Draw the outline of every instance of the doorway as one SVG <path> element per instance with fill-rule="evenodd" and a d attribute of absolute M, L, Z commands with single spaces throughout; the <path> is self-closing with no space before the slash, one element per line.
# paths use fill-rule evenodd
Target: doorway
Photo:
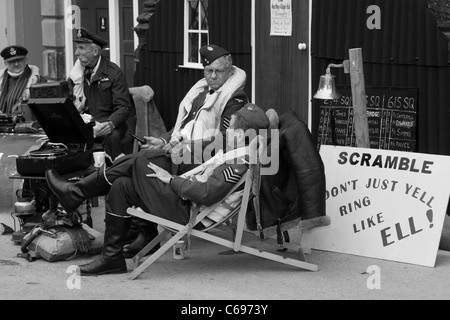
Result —
<path fill-rule="evenodd" d="M 96 34 L 101 38 L 105 40 L 109 43 L 109 21 L 108 0 L 73 0 L 73 5 L 77 5 L 81 11 L 81 27 L 85 28 L 90 31 Z M 104 56 L 109 58 L 109 50 L 104 50 L 103 53 Z"/>
<path fill-rule="evenodd" d="M 135 25 L 133 17 L 133 0 L 120 0 L 119 4 L 120 8 L 119 13 L 120 11 L 120 24 L 120 57 L 121 69 L 124 71 L 127 82 L 130 87 L 134 86 L 135 58 L 135 52 L 134 33 L 133 28 Z"/>
<path fill-rule="evenodd" d="M 255 11 L 256 23 L 255 27 L 256 53 L 255 102 L 266 108 L 273 108 L 280 114 L 290 111 L 295 111 L 302 121 L 308 124 L 309 102 L 309 50 L 300 50 L 298 45 L 302 43 L 309 45 L 309 0 L 300 0 L 292 1 L 292 34 L 288 36 L 271 36 L 271 0 L 257 0 Z"/>
<path fill-rule="evenodd" d="M 119 0 L 119 17 L 120 47 L 120 66 L 125 75 L 129 86 L 134 86 L 134 74 L 135 70 L 134 55 L 134 33 L 133 28 L 135 24 L 133 16 L 133 0 Z M 81 26 L 95 33 L 100 37 L 108 41 L 109 44 L 111 25 L 109 18 L 109 0 L 72 0 L 74 5 L 80 6 L 81 14 Z M 110 51 L 109 45 L 106 51 L 104 50 L 103 55 L 110 59 Z"/>

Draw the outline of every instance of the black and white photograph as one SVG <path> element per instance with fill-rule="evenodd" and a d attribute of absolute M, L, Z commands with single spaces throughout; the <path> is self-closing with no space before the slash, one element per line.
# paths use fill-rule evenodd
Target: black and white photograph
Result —
<path fill-rule="evenodd" d="M 272 319 L 299 312 L 299 301 L 448 300 L 450 291 L 450 0 L 0 0 L 0 300 L 74 301 L 160 301 L 149 306 L 173 318 L 251 318 Z"/>

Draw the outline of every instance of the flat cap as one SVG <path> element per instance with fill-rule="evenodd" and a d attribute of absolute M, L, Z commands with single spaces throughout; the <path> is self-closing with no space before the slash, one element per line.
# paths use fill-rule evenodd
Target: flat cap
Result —
<path fill-rule="evenodd" d="M 226 55 L 230 55 L 230 53 L 226 50 L 216 45 L 205 45 L 200 49 L 200 53 L 203 66 L 205 66 L 209 65 L 219 58 Z"/>
<path fill-rule="evenodd" d="M 266 114 L 264 110 L 256 105 L 251 103 L 247 103 L 247 104 L 236 112 L 236 114 L 243 118 L 250 126 L 252 128 L 256 130 L 264 129 L 268 129 L 270 125 L 270 121 Z"/>
<path fill-rule="evenodd" d="M 81 29 L 76 29 L 76 33 L 73 42 L 84 43 L 92 43 L 96 44 L 102 48 L 102 49 L 107 45 L 107 41 L 106 41 L 98 36 L 89 31 L 84 28 L 79 28 Z"/>
<path fill-rule="evenodd" d="M 5 48 L 0 53 L 3 58 L 6 62 L 18 59 L 24 58 L 28 54 L 28 50 L 25 48 L 21 46 L 16 45 L 12 45 Z"/>

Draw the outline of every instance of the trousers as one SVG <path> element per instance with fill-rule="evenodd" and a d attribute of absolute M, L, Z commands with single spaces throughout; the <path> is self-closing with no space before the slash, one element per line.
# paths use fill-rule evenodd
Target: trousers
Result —
<path fill-rule="evenodd" d="M 139 207 L 145 211 L 157 216 L 163 218 L 182 224 L 186 224 L 189 222 L 190 210 L 190 202 L 179 197 L 169 184 L 165 184 L 156 178 L 150 178 L 145 175 L 154 172 L 147 166 L 150 161 L 166 170 L 170 172 L 172 165 L 171 159 L 159 154 L 156 152 L 142 152 L 137 155 L 127 155 L 115 161 L 113 165 L 106 170 L 105 175 L 106 179 L 112 184 L 111 188 L 107 196 L 105 205 L 107 212 L 121 216 L 128 216 L 126 210 L 130 207 Z"/>

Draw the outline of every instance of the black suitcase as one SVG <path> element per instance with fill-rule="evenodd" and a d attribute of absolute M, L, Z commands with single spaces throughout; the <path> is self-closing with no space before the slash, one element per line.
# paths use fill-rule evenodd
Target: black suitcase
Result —
<path fill-rule="evenodd" d="M 78 171 L 85 170 L 93 164 L 93 149 L 94 141 L 92 124 L 85 124 L 77 110 L 71 99 L 62 97 L 63 98 L 31 98 L 28 104 L 34 115 L 47 135 L 48 140 L 41 145 L 31 149 L 25 154 L 16 159 L 17 172 L 22 175 L 27 176 L 44 176 L 47 169 L 52 168 L 56 169 L 59 174 L 65 174 Z"/>

